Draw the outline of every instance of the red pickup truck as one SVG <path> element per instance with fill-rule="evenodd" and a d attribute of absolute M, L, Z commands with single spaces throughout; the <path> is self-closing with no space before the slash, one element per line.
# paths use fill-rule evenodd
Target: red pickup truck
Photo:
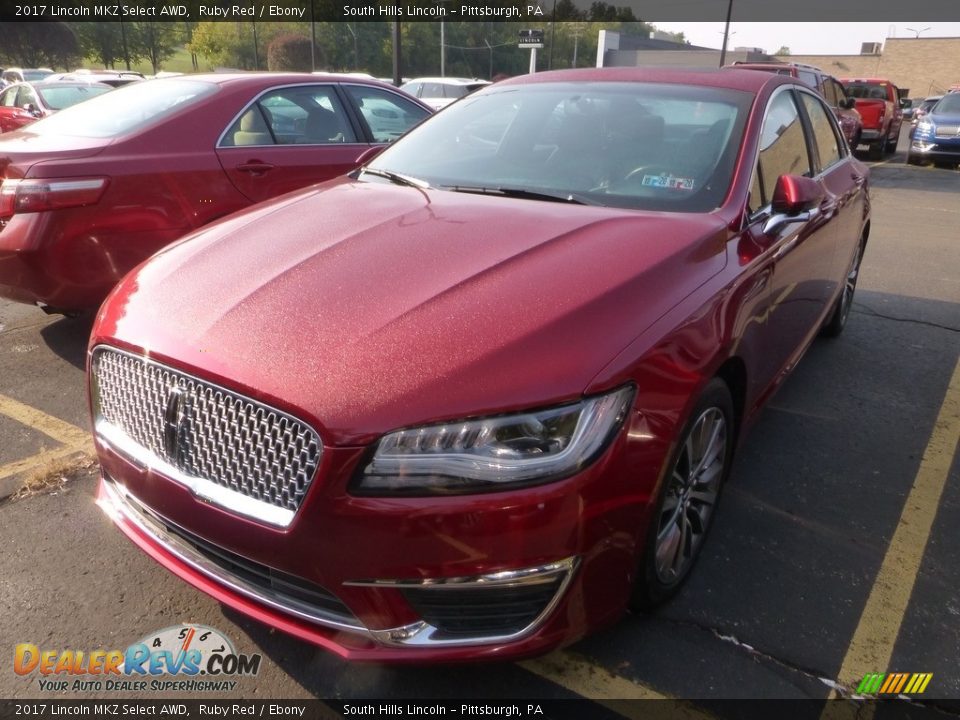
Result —
<path fill-rule="evenodd" d="M 863 126 L 859 143 L 869 145 L 873 155 L 878 157 L 885 153 L 892 153 L 896 150 L 903 118 L 903 106 L 898 88 L 888 80 L 873 78 L 860 79 L 850 78 L 843 78 L 839 80 L 844 86 L 849 97 L 855 98 L 856 108 L 861 116 Z"/>

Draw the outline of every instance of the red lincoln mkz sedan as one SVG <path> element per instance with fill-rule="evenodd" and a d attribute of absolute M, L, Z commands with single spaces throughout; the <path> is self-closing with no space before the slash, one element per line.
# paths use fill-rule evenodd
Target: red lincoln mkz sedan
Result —
<path fill-rule="evenodd" d="M 161 247 L 214 220 L 258 202 L 349 172 L 433 111 L 428 106 L 383 83 L 339 76 L 290 73 L 248 73 L 180 76 L 133 83 L 64 110 L 0 139 L 0 297 L 38 305 L 50 312 L 74 312 L 97 307 L 121 277 Z"/>
<path fill-rule="evenodd" d="M 870 226 L 867 168 L 850 155 L 832 111 L 815 92 L 792 78 L 748 71 L 699 72 L 622 68 L 543 73 L 498 83 L 447 108 L 353 174 L 234 215 L 161 252 L 121 282 L 99 312 L 88 349 L 91 401 L 102 474 L 100 504 L 125 534 L 165 567 L 228 606 L 349 658 L 409 661 L 511 658 L 547 651 L 617 619 L 628 608 L 650 608 L 678 591 L 702 548 L 739 441 L 761 407 L 818 334 L 838 335 L 847 319 Z"/>

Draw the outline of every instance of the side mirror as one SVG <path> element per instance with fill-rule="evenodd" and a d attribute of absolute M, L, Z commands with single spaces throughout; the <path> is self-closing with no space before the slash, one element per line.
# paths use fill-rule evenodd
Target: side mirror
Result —
<path fill-rule="evenodd" d="M 908 99 L 900 99 L 899 104 L 900 108 L 903 109 L 908 109 L 912 107 L 912 102 Z"/>
<path fill-rule="evenodd" d="M 773 234 L 789 224 L 807 222 L 815 218 L 819 213 L 819 207 L 825 196 L 824 192 L 820 184 L 811 178 L 793 175 L 782 175 L 777 179 L 771 205 L 773 213 L 764 224 L 763 232 L 768 235 Z"/>
<path fill-rule="evenodd" d="M 855 98 L 848 97 L 843 99 L 840 103 L 840 107 L 844 109 L 854 109 L 856 105 Z"/>
<path fill-rule="evenodd" d="M 23 107 L 24 111 L 36 117 L 40 117 L 42 113 L 36 106 L 36 105 L 32 103 L 28 103 Z"/>

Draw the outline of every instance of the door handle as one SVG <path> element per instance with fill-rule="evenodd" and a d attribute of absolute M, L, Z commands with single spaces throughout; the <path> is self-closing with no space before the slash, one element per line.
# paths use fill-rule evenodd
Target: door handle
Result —
<path fill-rule="evenodd" d="M 273 169 L 275 166 L 269 163 L 255 160 L 251 160 L 237 165 L 236 170 L 249 173 L 256 176 L 261 175 Z"/>

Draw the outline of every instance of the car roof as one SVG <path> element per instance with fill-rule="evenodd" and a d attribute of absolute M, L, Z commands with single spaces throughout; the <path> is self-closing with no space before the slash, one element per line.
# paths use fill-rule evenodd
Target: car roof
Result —
<path fill-rule="evenodd" d="M 558 82 L 633 82 L 695 85 L 745 91 L 756 93 L 768 85 L 791 84 L 808 87 L 793 77 L 747 69 L 731 68 L 690 69 L 684 68 L 636 67 L 613 67 L 609 68 L 587 68 L 572 70 L 549 71 L 507 79 L 497 83 L 496 87 L 520 84 Z"/>
<path fill-rule="evenodd" d="M 55 88 L 73 88 L 80 87 L 84 88 L 99 87 L 110 89 L 115 89 L 111 85 L 104 83 L 92 81 L 86 82 L 78 82 L 67 80 L 57 80 L 53 81 L 41 81 L 32 83 L 36 90 L 43 91 Z M 26 82 L 18 84 L 25 85 L 30 85 L 31 83 Z"/>
<path fill-rule="evenodd" d="M 171 81 L 194 80 L 209 82 L 221 85 L 241 85 L 245 84 L 256 85 L 293 84 L 328 81 L 333 82 L 345 82 L 382 86 L 386 84 L 375 79 L 369 79 L 353 76 L 347 77 L 342 74 L 331 73 L 327 74 L 303 72 L 252 72 L 200 73 L 161 78 L 157 78 L 151 82 L 166 82 Z"/>
<path fill-rule="evenodd" d="M 446 77 L 421 77 L 410 79 L 407 83 L 421 82 L 442 83 L 453 85 L 484 84 L 490 84 L 490 81 L 478 78 Z"/>

